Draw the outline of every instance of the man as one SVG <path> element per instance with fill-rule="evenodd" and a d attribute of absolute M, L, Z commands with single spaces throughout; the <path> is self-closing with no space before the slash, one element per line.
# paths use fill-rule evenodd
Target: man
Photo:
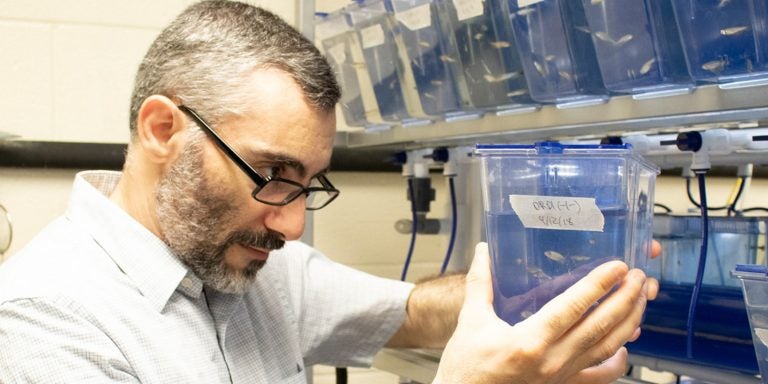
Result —
<path fill-rule="evenodd" d="M 605 264 L 522 323 L 511 327 L 493 314 L 487 246 L 481 244 L 467 278 L 455 276 L 416 285 L 372 277 L 337 264 L 296 240 L 303 234 L 305 209 L 320 209 L 339 195 L 327 176 L 335 128 L 334 108 L 340 92 L 328 64 L 312 45 L 288 25 L 264 10 L 236 2 L 212 1 L 192 5 L 157 37 L 139 68 L 131 108 L 131 138 L 123 173 L 88 171 L 77 175 L 68 211 L 0 268 L 0 382 L 189 383 L 304 383 L 306 367 L 313 364 L 366 365 L 381 346 L 446 347 L 436 383 L 557 382 L 590 383 L 610 381 L 621 374 L 627 357 L 622 344 L 636 337 L 646 298 L 655 296 L 655 283 L 619 262 Z M 593 305 L 614 288 L 614 293 Z"/>

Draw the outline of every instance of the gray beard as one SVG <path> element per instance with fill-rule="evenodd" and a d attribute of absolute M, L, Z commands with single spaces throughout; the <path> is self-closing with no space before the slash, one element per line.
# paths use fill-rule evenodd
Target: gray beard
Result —
<path fill-rule="evenodd" d="M 236 245 L 273 250 L 283 248 L 284 242 L 279 234 L 271 231 L 254 232 L 247 230 L 237 230 L 227 227 L 236 216 L 237 208 L 223 194 L 222 189 L 216 188 L 214 183 L 208 182 L 203 171 L 202 142 L 192 134 L 183 152 L 159 182 L 156 190 L 157 216 L 163 240 L 180 260 L 206 285 L 214 289 L 225 293 L 242 294 L 252 285 L 258 271 L 265 265 L 265 261 L 253 260 L 242 270 L 231 269 L 225 264 L 224 257 L 228 249 Z"/>

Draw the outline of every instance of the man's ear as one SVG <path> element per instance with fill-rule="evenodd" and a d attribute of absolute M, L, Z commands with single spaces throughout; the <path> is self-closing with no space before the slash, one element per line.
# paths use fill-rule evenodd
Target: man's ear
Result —
<path fill-rule="evenodd" d="M 144 100 L 138 113 L 137 130 L 138 140 L 147 158 L 156 163 L 169 163 L 182 151 L 184 144 L 184 134 L 186 127 L 186 117 L 171 99 L 160 95 L 153 95 Z"/>

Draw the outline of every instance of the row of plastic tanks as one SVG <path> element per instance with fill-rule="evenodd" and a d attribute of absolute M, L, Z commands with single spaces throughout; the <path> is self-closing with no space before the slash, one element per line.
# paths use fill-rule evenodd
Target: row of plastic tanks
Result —
<path fill-rule="evenodd" d="M 374 127 L 396 123 L 407 125 L 529 108 L 542 102 L 564 106 L 604 102 L 612 94 L 642 94 L 647 96 L 690 92 L 697 84 L 759 81 L 768 75 L 768 0 L 359 0 L 336 12 L 319 15 L 316 22 L 316 38 L 337 71 L 344 91 L 342 107 L 348 125 Z"/>
<path fill-rule="evenodd" d="M 647 263 L 646 272 L 660 281 L 660 288 L 657 300 L 648 303 L 640 338 L 627 346 L 632 353 L 754 374 L 767 371 L 768 337 L 764 334 L 768 328 L 768 307 L 750 308 L 745 304 L 745 297 L 740 280 L 731 274 L 739 265 L 766 266 L 766 228 L 768 217 L 710 217 L 707 258 L 693 326 L 694 335 L 691 355 L 687 354 L 686 341 L 689 306 L 696 277 L 702 238 L 702 219 L 698 216 L 655 215 L 653 222 L 653 237 L 662 244 L 663 252 L 660 257 Z M 766 302 L 765 292 L 758 292 L 752 301 Z"/>

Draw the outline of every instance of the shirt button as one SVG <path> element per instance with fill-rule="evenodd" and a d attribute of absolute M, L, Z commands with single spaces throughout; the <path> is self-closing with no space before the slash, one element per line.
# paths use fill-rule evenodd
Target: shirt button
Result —
<path fill-rule="evenodd" d="M 184 277 L 181 282 L 181 286 L 186 289 L 192 289 L 193 285 L 193 283 L 191 279 L 187 277 Z"/>

